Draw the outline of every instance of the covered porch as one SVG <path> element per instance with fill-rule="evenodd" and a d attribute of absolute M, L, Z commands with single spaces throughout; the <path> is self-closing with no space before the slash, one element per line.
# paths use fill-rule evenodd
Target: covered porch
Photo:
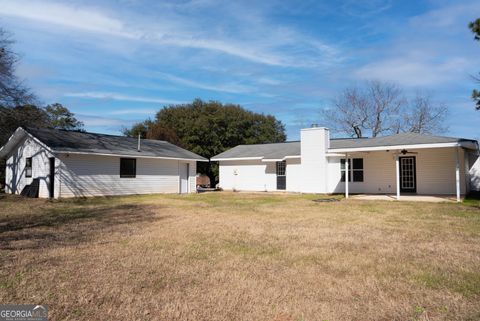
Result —
<path fill-rule="evenodd" d="M 356 193 L 355 198 L 363 199 L 425 201 L 455 201 L 460 202 L 465 194 L 469 192 L 468 165 L 468 153 L 476 150 L 476 146 L 470 146 L 468 141 L 464 143 L 387 146 L 382 146 L 337 150 L 328 156 L 341 158 L 341 175 L 340 184 L 335 188 L 336 192 L 344 193 L 346 198 Z"/>

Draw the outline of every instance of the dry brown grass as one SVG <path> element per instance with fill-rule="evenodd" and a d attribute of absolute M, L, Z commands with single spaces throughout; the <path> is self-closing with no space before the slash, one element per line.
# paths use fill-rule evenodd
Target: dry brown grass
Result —
<path fill-rule="evenodd" d="M 468 205 L 344 200 L 333 203 L 315 203 L 312 196 L 226 193 L 183 196 L 170 195 L 100 198 L 54 202 L 3 196 L 0 200 L 0 302 L 49 304 L 51 320 L 275 320 L 279 321 L 324 320 L 480 320 L 480 207 L 475 202 Z"/>

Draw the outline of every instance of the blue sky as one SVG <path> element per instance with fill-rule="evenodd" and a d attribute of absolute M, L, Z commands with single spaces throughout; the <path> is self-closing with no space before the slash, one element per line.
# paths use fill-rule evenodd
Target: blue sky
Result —
<path fill-rule="evenodd" d="M 119 133 L 122 127 L 152 116 L 164 105 L 191 101 L 195 98 L 240 104 L 253 111 L 273 114 L 285 123 L 289 140 L 299 139 L 299 128 L 322 122 L 320 113 L 343 88 L 371 79 L 395 82 L 403 87 L 406 95 L 413 95 L 416 90 L 427 92 L 436 100 L 449 105 L 448 135 L 480 138 L 480 112 L 476 112 L 470 94 L 475 85 L 471 76 L 480 70 L 480 43 L 475 42 L 467 27 L 468 22 L 480 17 L 480 1 L 451 1 L 443 0 L 409 1 L 351 1 L 219 1 L 215 0 L 161 1 L 124 0 L 118 1 L 50 1 L 0 0 L 0 26 L 13 33 L 16 43 L 14 49 L 23 56 L 17 72 L 45 104 L 59 102 L 70 108 L 85 124 L 88 131 Z"/>

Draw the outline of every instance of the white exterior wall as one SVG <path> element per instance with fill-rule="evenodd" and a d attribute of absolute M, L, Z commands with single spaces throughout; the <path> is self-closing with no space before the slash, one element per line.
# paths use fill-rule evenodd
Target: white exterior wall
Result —
<path fill-rule="evenodd" d="M 475 153 L 468 153 L 467 169 L 468 173 L 469 183 L 470 190 L 475 191 L 480 191 L 480 158 L 477 152 Z"/>
<path fill-rule="evenodd" d="M 424 149 L 410 150 L 419 154 L 406 154 L 405 156 L 416 156 L 417 194 L 456 194 L 456 180 L 455 176 L 456 162 L 455 154 L 457 150 L 456 148 L 437 148 L 435 149 Z M 349 158 L 363 158 L 364 168 L 364 182 L 349 182 L 349 189 L 350 193 L 371 193 L 392 194 L 396 193 L 395 157 L 394 152 L 379 151 L 379 152 L 349 154 Z M 340 157 L 329 158 L 329 193 L 345 193 L 345 183 L 340 181 Z M 459 153 L 460 171 L 460 182 L 461 194 L 465 194 L 466 190 L 466 176 L 464 162 L 464 153 L 461 149 Z"/>
<path fill-rule="evenodd" d="M 14 152 L 7 157 L 6 166 L 6 193 L 20 194 L 25 186 L 31 184 L 34 178 L 39 178 L 39 197 L 49 197 L 49 157 L 54 157 L 51 153 L 33 139 L 31 137 L 27 137 L 20 142 Z M 25 177 L 25 170 L 26 158 L 30 157 L 32 158 L 32 177 Z"/>
<path fill-rule="evenodd" d="M 245 160 L 243 161 L 221 161 L 219 168 L 219 185 L 222 189 L 227 190 L 250 191 L 276 191 L 276 162 L 263 162 L 260 160 Z"/>
<path fill-rule="evenodd" d="M 301 169 L 300 171 L 302 176 L 301 191 L 308 193 L 327 193 L 327 163 L 326 152 L 329 147 L 329 131 L 327 128 L 319 127 L 301 129 Z M 287 181 L 289 179 L 287 175 Z"/>
<path fill-rule="evenodd" d="M 58 171 L 59 187 L 55 189 L 60 193 L 60 197 L 98 196 L 161 193 L 179 193 L 180 189 L 179 170 L 180 172 L 180 164 L 188 161 L 171 160 L 148 158 L 136 158 L 136 178 L 120 178 L 120 157 L 114 156 L 85 155 L 71 154 L 63 154 L 59 156 L 61 163 Z M 192 193 L 196 191 L 195 181 L 196 169 L 196 162 L 187 162 L 190 164 L 189 175 L 189 192 Z"/>
<path fill-rule="evenodd" d="M 456 193 L 456 180 L 455 176 L 457 148 L 438 148 L 410 150 L 418 154 L 409 154 L 405 156 L 416 156 L 417 194 L 427 194 L 452 195 Z M 287 191 L 293 192 L 316 193 L 345 193 L 345 183 L 341 182 L 340 159 L 345 157 L 326 157 L 325 164 L 312 162 L 306 166 L 301 159 L 287 159 L 286 176 Z M 247 161 L 220 161 L 220 185 L 223 189 L 230 190 L 259 191 L 276 191 L 276 183 L 275 162 L 268 163 L 257 160 Z M 349 182 L 350 193 L 396 194 L 396 175 L 395 160 L 397 151 L 378 151 L 349 154 L 349 158 L 363 158 L 364 170 L 364 182 Z M 465 151 L 459 148 L 460 179 L 461 194 L 465 194 L 468 190 L 467 186 L 469 182 L 467 172 L 465 168 L 468 164 L 465 160 Z M 474 164 L 470 166 L 470 183 L 473 189 L 480 189 L 480 158 L 475 158 Z M 321 178 L 322 173 L 325 173 L 325 178 Z M 313 174 L 312 170 L 320 173 Z"/>
<path fill-rule="evenodd" d="M 286 190 L 292 192 L 302 192 L 303 178 L 302 169 L 300 157 L 295 159 L 286 159 Z"/>

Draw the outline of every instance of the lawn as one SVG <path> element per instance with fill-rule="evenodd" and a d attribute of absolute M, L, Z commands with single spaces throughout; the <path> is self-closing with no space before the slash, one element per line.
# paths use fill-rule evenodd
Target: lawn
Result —
<path fill-rule="evenodd" d="M 311 201 L 319 196 L 310 195 L 252 194 L 222 192 L 193 195 L 157 195 L 52 201 L 0 195 L 0 302 L 49 304 L 50 320 L 276 320 L 280 321 L 323 320 L 480 320 L 480 203 L 472 200 L 464 204 L 391 202 L 348 200 L 321 203 Z"/>

